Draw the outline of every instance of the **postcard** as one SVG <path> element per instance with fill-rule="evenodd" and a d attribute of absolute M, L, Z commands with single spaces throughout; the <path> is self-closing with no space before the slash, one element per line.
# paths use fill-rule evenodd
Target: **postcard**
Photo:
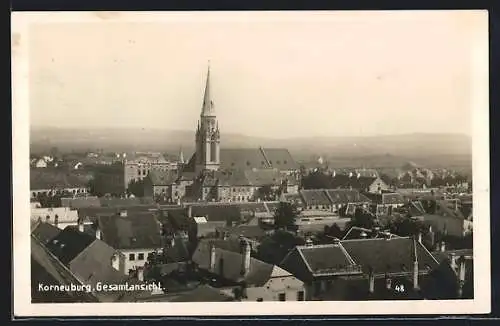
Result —
<path fill-rule="evenodd" d="M 132 316 L 435 315 L 490 313 L 490 275 L 488 11 L 454 11 L 140 12 L 13 12 L 12 17 L 13 146 L 13 299 L 15 316 Z"/>

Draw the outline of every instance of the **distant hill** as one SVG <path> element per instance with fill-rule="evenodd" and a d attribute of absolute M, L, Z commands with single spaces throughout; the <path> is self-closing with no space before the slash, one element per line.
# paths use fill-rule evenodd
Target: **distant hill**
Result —
<path fill-rule="evenodd" d="M 221 144 L 222 148 L 241 147 L 285 147 L 289 149 L 297 160 L 308 160 L 314 155 L 321 155 L 328 159 L 356 158 L 360 159 L 372 157 L 378 161 L 383 160 L 388 161 L 401 160 L 402 164 L 409 161 L 413 161 L 419 164 L 425 164 L 417 158 L 442 157 L 452 156 L 471 159 L 471 138 L 465 135 L 455 134 L 423 134 L 412 134 L 364 137 L 320 137 L 275 139 L 260 137 L 253 137 L 237 134 L 221 134 Z M 43 127 L 31 127 L 30 143 L 32 152 L 46 151 L 53 147 L 57 147 L 61 151 L 78 151 L 102 149 L 106 151 L 148 151 L 177 152 L 181 146 L 186 156 L 194 151 L 194 132 L 181 130 L 139 129 L 122 128 L 78 129 Z"/>

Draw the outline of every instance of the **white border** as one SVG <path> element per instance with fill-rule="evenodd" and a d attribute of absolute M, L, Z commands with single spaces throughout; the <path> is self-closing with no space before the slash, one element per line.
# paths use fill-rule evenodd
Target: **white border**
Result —
<path fill-rule="evenodd" d="M 489 313 L 491 308 L 490 269 L 489 131 L 488 63 L 488 11 L 470 11 L 472 21 L 479 27 L 474 48 L 472 104 L 473 137 L 474 235 L 474 300 L 370 301 L 342 302 L 268 302 L 264 304 L 255 302 L 207 303 L 111 303 L 31 304 L 30 263 L 29 213 L 29 140 L 28 37 L 28 25 L 32 23 L 101 22 L 169 22 L 191 20 L 217 21 L 266 20 L 270 21 L 322 19 L 349 19 L 354 15 L 383 15 L 396 19 L 404 19 L 405 15 L 415 15 L 419 12 L 248 12 L 184 12 L 180 13 L 138 12 L 39 12 L 12 13 L 12 19 L 13 137 L 13 264 L 13 277 L 14 313 L 15 317 L 30 316 L 118 316 L 126 315 L 157 316 L 274 315 L 351 315 L 462 314 Z"/>

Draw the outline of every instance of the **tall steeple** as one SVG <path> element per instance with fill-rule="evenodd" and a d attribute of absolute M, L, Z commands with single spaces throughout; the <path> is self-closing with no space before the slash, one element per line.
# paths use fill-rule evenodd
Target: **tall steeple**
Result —
<path fill-rule="evenodd" d="M 196 171 L 199 172 L 206 170 L 218 170 L 220 165 L 220 132 L 218 128 L 218 123 L 214 108 L 214 104 L 211 97 L 210 82 L 210 63 L 209 61 L 207 72 L 205 90 L 198 128 L 196 132 Z"/>
<path fill-rule="evenodd" d="M 215 116 L 214 108 L 214 104 L 211 97 L 210 90 L 210 62 L 209 60 L 208 64 L 206 80 L 204 96 L 202 109 L 201 116 Z"/>

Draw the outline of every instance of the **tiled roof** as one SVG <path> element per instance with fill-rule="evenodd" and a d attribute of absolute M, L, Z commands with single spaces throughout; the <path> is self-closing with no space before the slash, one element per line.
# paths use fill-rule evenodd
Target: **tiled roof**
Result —
<path fill-rule="evenodd" d="M 363 194 L 356 190 L 340 189 L 328 189 L 326 191 L 329 196 L 332 200 L 334 204 L 338 204 L 359 203 L 369 203 L 370 199 Z"/>
<path fill-rule="evenodd" d="M 303 246 L 297 247 L 313 274 L 326 274 L 344 269 L 355 265 L 354 263 L 340 245 L 331 244 L 333 245 L 322 245 L 307 247 L 309 246 Z"/>
<path fill-rule="evenodd" d="M 251 184 L 243 170 L 231 170 L 229 171 L 219 171 L 217 174 L 217 185 L 222 186 L 247 186 L 251 185 Z"/>
<path fill-rule="evenodd" d="M 78 232 L 76 229 L 67 227 L 62 231 L 46 245 L 47 249 L 59 259 L 63 264 L 67 265 L 87 248 L 90 244 L 96 240 L 96 239 L 88 234 Z"/>
<path fill-rule="evenodd" d="M 261 150 L 264 156 L 268 161 L 270 166 L 278 169 L 282 171 L 289 170 L 298 170 L 299 166 L 293 158 L 288 150 L 284 148 L 263 148 Z"/>
<path fill-rule="evenodd" d="M 326 245 L 297 246 L 286 255 L 280 264 L 281 267 L 290 272 L 303 281 L 308 282 L 313 277 L 328 275 L 341 275 L 360 274 L 361 270 L 352 260 L 343 248 L 338 244 L 330 244 Z"/>
<path fill-rule="evenodd" d="M 66 188 L 86 188 L 91 178 L 91 175 L 79 173 L 48 169 L 42 169 L 43 171 L 39 169 L 30 169 L 30 189 L 33 190 L 52 189 L 55 188 L 59 189 Z"/>
<path fill-rule="evenodd" d="M 43 244 L 45 245 L 48 243 L 58 235 L 62 230 L 57 227 L 52 225 L 53 224 L 42 222 L 40 222 L 31 233 L 34 236 Z"/>
<path fill-rule="evenodd" d="M 242 254 L 235 252 L 222 249 L 215 247 L 216 253 L 215 251 L 216 270 L 213 272 L 223 278 L 235 282 L 239 282 L 244 280 L 247 285 L 252 286 L 262 286 L 269 280 L 273 272 L 274 266 L 261 261 L 252 257 L 250 259 L 250 269 L 247 275 L 243 277 L 241 271 L 242 262 L 244 258 Z M 195 251 L 192 258 L 193 262 L 198 265 L 199 268 L 205 270 L 209 270 L 210 250 L 211 241 L 201 241 Z M 220 265 L 221 259 L 223 261 L 222 268 Z"/>
<path fill-rule="evenodd" d="M 106 282 L 112 284 L 116 284 L 124 280 L 128 277 L 113 268 L 111 263 L 113 255 L 117 254 L 116 251 L 101 240 L 95 240 L 76 257 L 70 262 L 70 270 L 77 276 L 87 284 L 95 286 L 97 282 Z"/>
<path fill-rule="evenodd" d="M 331 205 L 331 202 L 326 193 L 325 190 L 315 189 L 310 189 L 308 190 L 301 190 L 300 193 L 304 201 L 307 206 L 322 205 Z"/>
<path fill-rule="evenodd" d="M 352 240 L 345 240 L 341 241 L 342 245 L 356 263 L 362 266 L 365 273 L 369 273 L 370 266 L 376 274 L 391 273 L 411 273 L 413 269 L 414 242 L 416 245 L 417 255 L 420 271 L 428 271 L 436 267 L 438 263 L 422 244 L 410 238 L 392 238 L 390 239 L 380 238 L 374 239 Z"/>
<path fill-rule="evenodd" d="M 153 186 L 165 186 L 173 184 L 178 178 L 178 176 L 177 171 L 171 170 L 164 171 L 158 170 L 151 170 L 149 173 L 149 177 Z"/>
<path fill-rule="evenodd" d="M 282 184 L 282 182 L 286 180 L 289 186 L 297 185 L 297 180 L 292 177 L 283 176 L 278 169 L 255 169 L 253 170 L 246 170 L 245 174 L 251 185 L 259 187 L 266 185 L 273 185 L 278 186 Z"/>
<path fill-rule="evenodd" d="M 128 216 L 102 216 L 98 218 L 98 224 L 101 230 L 101 239 L 115 249 L 150 249 L 162 247 L 162 241 L 160 224 L 153 214 L 132 214 L 128 213 Z"/>
<path fill-rule="evenodd" d="M 332 184 L 331 188 L 339 188 L 348 189 L 352 187 L 352 189 L 362 190 L 363 191 L 369 188 L 369 186 L 377 179 L 374 177 L 368 177 L 360 176 L 359 178 L 356 176 L 350 177 L 347 175 L 342 175 L 336 174 L 332 179 Z"/>
<path fill-rule="evenodd" d="M 236 149 L 220 149 L 220 160 L 222 169 L 236 169 L 243 170 L 255 168 L 268 168 L 270 167 L 267 162 L 262 153 L 258 148 L 240 148 Z"/>
<path fill-rule="evenodd" d="M 402 204 L 406 202 L 402 196 L 400 194 L 396 193 L 383 193 L 382 196 L 382 203 L 385 204 Z"/>

